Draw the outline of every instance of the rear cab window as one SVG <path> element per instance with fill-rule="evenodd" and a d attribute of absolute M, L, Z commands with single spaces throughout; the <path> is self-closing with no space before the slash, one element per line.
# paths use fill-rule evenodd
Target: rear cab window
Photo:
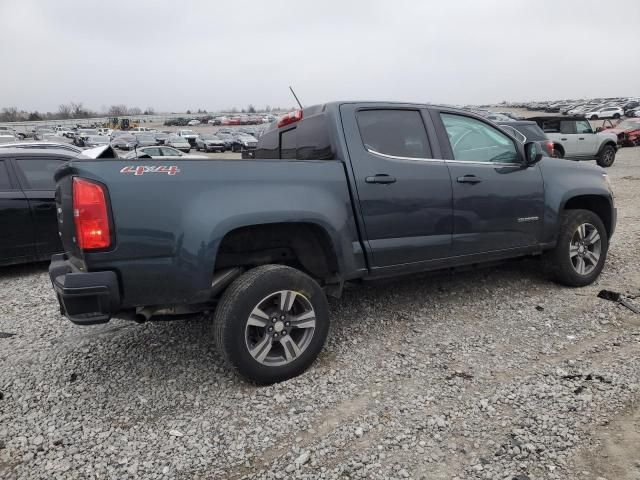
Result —
<path fill-rule="evenodd" d="M 335 160 L 335 153 L 333 148 L 329 130 L 329 119 L 324 111 L 308 113 L 304 110 L 302 119 L 294 123 L 281 128 L 275 128 L 264 133 L 259 137 L 255 155 L 255 159 L 324 160 Z"/>
<path fill-rule="evenodd" d="M 397 158 L 424 159 L 431 159 L 432 155 L 424 123 L 421 114 L 418 110 L 384 109 L 369 109 L 357 111 L 356 119 L 364 147 L 370 153 Z"/>

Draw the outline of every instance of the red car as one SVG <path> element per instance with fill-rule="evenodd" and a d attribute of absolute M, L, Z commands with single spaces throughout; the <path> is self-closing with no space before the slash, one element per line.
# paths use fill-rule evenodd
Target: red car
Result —
<path fill-rule="evenodd" d="M 604 129 L 603 131 L 616 134 L 618 138 L 618 144 L 621 146 L 640 146 L 640 118 L 628 118 L 612 127 Z"/>

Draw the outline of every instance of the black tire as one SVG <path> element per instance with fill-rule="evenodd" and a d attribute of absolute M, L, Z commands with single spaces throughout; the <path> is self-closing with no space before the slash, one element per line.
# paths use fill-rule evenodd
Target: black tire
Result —
<path fill-rule="evenodd" d="M 545 254 L 545 261 L 547 268 L 557 282 L 567 286 L 580 287 L 588 285 L 594 282 L 601 272 L 607 257 L 608 247 L 608 237 L 606 229 L 600 217 L 591 211 L 579 209 L 566 210 L 562 213 L 558 239 L 556 247 Z M 570 249 L 572 240 L 579 226 L 586 223 L 593 225 L 596 229 L 600 238 L 600 257 L 594 269 L 586 274 L 580 274 L 575 269 L 570 256 Z"/>
<path fill-rule="evenodd" d="M 592 115 L 590 118 L 590 120 L 597 120 L 598 118 L 598 116 L 596 115 Z"/>
<path fill-rule="evenodd" d="M 200 151 L 200 146 L 199 148 L 198 144 L 196 144 L 196 151 Z"/>
<path fill-rule="evenodd" d="M 615 160 L 615 156 L 616 152 L 614 147 L 610 145 L 605 145 L 600 152 L 597 159 L 597 164 L 602 167 L 605 168 L 612 166 Z"/>
<path fill-rule="evenodd" d="M 620 118 L 620 114 L 619 113 L 615 113 L 613 116 L 613 119 L 618 119 Z"/>
<path fill-rule="evenodd" d="M 263 265 L 255 268 L 245 273 L 234 281 L 224 292 L 216 309 L 213 322 L 213 333 L 215 344 L 225 360 L 239 375 L 252 382 L 259 384 L 270 384 L 283 381 L 303 373 L 315 360 L 324 346 L 329 329 L 329 318 L 327 301 L 323 291 L 317 282 L 302 272 L 293 268 L 281 265 Z M 298 357 L 283 365 L 274 366 L 261 363 L 252 356 L 246 341 L 245 333 L 251 312 L 264 299 L 273 294 L 283 290 L 290 290 L 303 295 L 315 311 L 315 328 L 308 344 Z"/>

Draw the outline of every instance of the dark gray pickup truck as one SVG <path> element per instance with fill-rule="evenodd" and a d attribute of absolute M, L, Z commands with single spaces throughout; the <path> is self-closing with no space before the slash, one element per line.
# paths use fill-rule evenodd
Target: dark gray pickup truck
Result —
<path fill-rule="evenodd" d="M 565 285 L 582 286 L 594 281 L 602 269 L 616 221 L 613 195 L 605 172 L 597 166 L 544 157 L 535 142 L 522 144 L 491 122 L 467 112 L 419 104 L 375 102 L 339 102 L 310 107 L 283 117 L 261 137 L 253 160 L 102 159 L 72 160 L 56 173 L 58 222 L 65 253 L 53 257 L 49 273 L 64 315 L 77 324 L 103 323 L 114 317 L 143 321 L 183 317 L 212 312 L 212 334 L 224 358 L 244 377 L 258 383 L 277 382 L 299 374 L 311 365 L 323 347 L 330 326 L 326 295 L 339 296 L 344 282 L 475 264 L 541 253 L 555 278 Z"/>

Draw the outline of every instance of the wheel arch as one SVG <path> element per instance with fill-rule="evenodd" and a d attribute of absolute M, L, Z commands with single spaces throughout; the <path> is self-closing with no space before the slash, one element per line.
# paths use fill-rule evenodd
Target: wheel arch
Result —
<path fill-rule="evenodd" d="M 602 195 L 590 194 L 584 194 L 582 195 L 578 195 L 568 198 L 563 205 L 561 211 L 569 210 L 582 209 L 591 211 L 597 215 L 602 221 L 606 229 L 609 239 L 612 235 L 615 228 L 611 202 L 608 198 Z"/>
<path fill-rule="evenodd" d="M 326 226 L 312 221 L 297 222 L 285 221 L 269 223 L 241 225 L 228 230 L 221 238 L 215 257 L 214 270 L 236 266 L 251 267 L 268 264 L 281 264 L 295 266 L 324 284 L 337 282 L 340 275 L 339 250 Z"/>

